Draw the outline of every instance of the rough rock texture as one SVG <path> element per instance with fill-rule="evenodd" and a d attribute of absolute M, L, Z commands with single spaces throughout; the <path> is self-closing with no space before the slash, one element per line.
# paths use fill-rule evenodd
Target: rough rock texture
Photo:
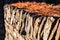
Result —
<path fill-rule="evenodd" d="M 56 40 L 54 39 L 59 40 L 60 36 L 60 30 L 59 32 L 60 28 L 60 18 L 57 16 L 58 17 L 48 16 L 39 15 L 39 16 L 34 13 L 28 12 L 23 9 L 17 8 L 18 7 L 13 7 L 9 5 L 5 5 L 4 8 L 4 17 L 5 25 L 6 33 L 5 37 L 6 35 L 5 40 L 43 40 L 41 39 L 46 40 L 52 40 L 50 39 Z M 56 30 L 57 30 L 57 31 L 56 32 Z M 55 33 L 56 33 L 56 34 L 55 35 Z"/>
<path fill-rule="evenodd" d="M 19 3 L 14 3 L 10 5 L 16 7 L 26 10 L 24 11 L 26 11 L 34 13 L 37 15 L 41 15 L 48 16 L 55 16 L 60 17 L 60 4 L 58 5 L 50 4 L 52 5 L 48 4 L 44 3 L 45 2 L 40 3 L 34 2 L 17 2 Z"/>

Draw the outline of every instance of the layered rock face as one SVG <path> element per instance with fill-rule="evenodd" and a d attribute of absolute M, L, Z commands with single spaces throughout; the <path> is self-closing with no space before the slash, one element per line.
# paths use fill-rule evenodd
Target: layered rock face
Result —
<path fill-rule="evenodd" d="M 6 37 L 5 37 L 5 40 L 52 40 L 53 39 L 53 40 L 59 40 L 60 37 L 60 31 L 59 30 L 60 30 L 60 8 L 58 4 L 57 6 L 47 5 L 48 4 L 40 3 L 39 4 L 34 2 L 34 3 L 30 3 L 30 4 L 28 4 L 28 2 L 27 3 L 16 3 L 16 4 L 10 4 L 8 5 L 8 4 L 4 6 L 4 21 L 5 21 L 5 29 L 6 29 L 6 35 L 5 35 Z M 30 5 L 29 7 L 28 5 Z M 32 8 L 31 10 L 30 8 Z M 49 10 L 52 10 L 52 11 Z M 32 6 L 32 5 L 34 5 Z M 38 7 L 37 6 L 38 5 Z M 33 6 L 35 6 L 33 7 Z M 34 8 L 36 8 L 34 9 Z M 55 33 L 57 33 L 55 34 Z M 17 5 L 18 4 L 18 5 Z M 20 6 L 19 5 L 20 5 Z M 36 9 L 37 8 L 37 9 Z M 51 12 L 51 13 L 50 12 Z"/>

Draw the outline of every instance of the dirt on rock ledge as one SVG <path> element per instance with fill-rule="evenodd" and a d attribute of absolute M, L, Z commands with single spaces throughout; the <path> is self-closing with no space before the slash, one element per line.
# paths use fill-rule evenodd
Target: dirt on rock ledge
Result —
<path fill-rule="evenodd" d="M 16 6 L 14 7 L 22 8 L 29 12 L 36 12 L 37 15 L 42 15 L 47 16 L 45 15 L 52 16 L 56 16 L 60 17 L 60 4 L 56 5 L 52 4 L 47 4 L 43 2 L 42 3 L 32 2 L 20 2 L 16 3 L 10 5 L 12 6 Z"/>

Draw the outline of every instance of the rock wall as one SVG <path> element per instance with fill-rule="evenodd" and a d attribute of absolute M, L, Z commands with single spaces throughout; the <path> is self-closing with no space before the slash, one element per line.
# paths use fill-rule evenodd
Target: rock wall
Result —
<path fill-rule="evenodd" d="M 5 25 L 6 33 L 5 37 L 6 35 L 5 40 L 49 40 L 54 39 L 52 40 L 56 39 L 54 40 L 59 40 L 60 36 L 59 38 L 60 32 L 60 30 L 59 32 L 60 28 L 60 18 L 59 17 L 55 17 L 51 16 L 52 17 L 46 16 L 41 16 L 43 15 L 38 16 L 33 13 L 26 12 L 24 9 L 20 9 L 15 7 L 13 7 L 9 5 L 5 5 L 4 8 L 4 17 Z M 56 32 L 56 30 L 57 30 L 57 31 Z M 55 35 L 55 33 L 56 33 L 56 34 Z"/>

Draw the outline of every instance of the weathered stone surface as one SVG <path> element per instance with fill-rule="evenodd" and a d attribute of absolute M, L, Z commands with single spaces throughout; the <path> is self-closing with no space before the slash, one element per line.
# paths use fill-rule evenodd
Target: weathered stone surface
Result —
<path fill-rule="evenodd" d="M 19 9 L 15 7 L 13 7 L 9 5 L 6 5 L 4 6 L 4 21 L 5 21 L 6 35 L 5 35 L 6 37 L 5 37 L 5 40 L 40 40 L 43 39 L 43 40 L 49 40 L 53 38 L 54 34 L 57 29 L 60 26 L 60 22 L 59 21 L 60 21 L 60 18 L 59 17 L 53 17 L 52 15 L 50 18 L 49 16 L 42 16 L 41 14 L 40 16 L 35 15 L 34 13 L 33 14 L 25 11 L 25 10 L 22 9 Z M 59 30 L 60 30 L 60 29 L 58 29 L 57 33 L 59 36 L 60 34 L 59 34 L 60 32 L 58 33 Z M 55 39 L 57 40 L 60 37 L 58 36 L 58 38 Z M 49 35 L 51 33 L 51 35 Z M 51 31 L 51 32 L 50 31 Z M 57 36 L 56 36 L 57 37 Z M 52 37 L 52 38 L 51 38 Z"/>

